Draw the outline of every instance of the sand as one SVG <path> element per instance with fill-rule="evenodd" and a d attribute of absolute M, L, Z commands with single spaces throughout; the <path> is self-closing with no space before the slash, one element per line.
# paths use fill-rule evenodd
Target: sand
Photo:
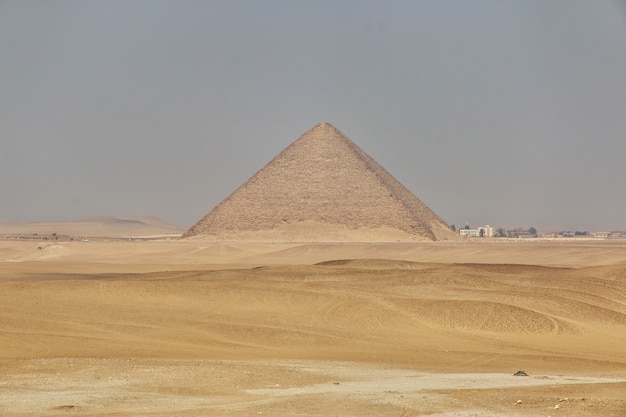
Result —
<path fill-rule="evenodd" d="M 363 416 L 625 416 L 626 407 L 626 246 L 619 241 L 537 241 L 394 244 L 297 244 L 223 243 L 171 240 L 106 240 L 43 242 L 0 239 L 0 416 L 114 415 L 119 416 Z M 512 376 L 521 369 L 529 376 Z"/>

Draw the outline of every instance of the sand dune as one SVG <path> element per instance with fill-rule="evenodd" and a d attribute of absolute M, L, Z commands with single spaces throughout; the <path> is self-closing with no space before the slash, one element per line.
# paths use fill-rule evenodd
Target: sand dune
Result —
<path fill-rule="evenodd" d="M 290 245 L 222 244 L 182 241 L 134 242 L 66 242 L 32 250 L 25 242 L 1 241 L 0 246 L 0 415 L 176 415 L 264 415 L 501 416 L 551 415 L 558 404 L 560 415 L 576 416 L 595 415 L 620 416 L 626 415 L 626 266 L 620 263 L 619 246 L 599 245 L 589 247 L 548 245 L 542 247 L 478 245 Z M 499 263 L 473 263 L 469 260 L 490 260 L 496 253 Z M 581 255 L 595 253 L 596 257 L 581 257 L 593 266 L 579 266 Z M 528 378 L 511 375 L 520 368 L 531 374 Z"/>
<path fill-rule="evenodd" d="M 0 366 L 3 372 L 1 415 L 59 415 L 70 412 L 97 415 L 114 412 L 130 415 L 214 415 L 271 413 L 275 415 L 427 415 L 538 415 L 559 404 L 573 415 L 597 415 L 589 411 L 601 409 L 605 415 L 623 415 L 626 405 L 617 392 L 624 392 L 626 369 L 626 265 L 613 265 L 573 268 L 505 263 L 493 264 L 424 262 L 376 258 L 374 254 L 436 258 L 447 252 L 452 259 L 493 257 L 493 247 L 428 245 L 414 247 L 395 245 L 247 245 L 177 242 L 71 242 L 29 251 L 23 245 L 5 241 L 0 246 L 3 262 L 0 277 Z M 549 260 L 564 252 L 558 247 L 550 247 L 557 253 L 546 257 L 544 248 L 534 250 L 539 261 Z M 525 369 L 531 377 L 512 377 L 517 369 Z M 590 250 L 570 246 L 567 253 Z M 613 248 L 600 246 L 592 250 L 611 252 Z M 359 252 L 359 260 L 346 257 Z"/>
<path fill-rule="evenodd" d="M 125 239 L 111 240 L 95 238 L 86 243 L 79 241 L 67 242 L 0 239 L 0 262 L 47 262 L 47 268 L 58 270 L 73 263 L 95 264 L 97 270 L 105 265 L 118 271 L 136 271 L 141 267 L 146 272 L 163 270 L 168 267 L 174 269 L 218 269 L 224 267 L 252 267 L 262 265 L 312 264 L 339 259 L 379 259 L 424 262 L 490 264 L 518 264 L 548 266 L 573 267 L 626 265 L 626 241 L 545 241 L 476 243 L 472 242 L 453 243 L 439 242 L 398 244 L 374 243 L 331 244 L 285 243 L 237 243 L 182 240 L 129 241 Z"/>

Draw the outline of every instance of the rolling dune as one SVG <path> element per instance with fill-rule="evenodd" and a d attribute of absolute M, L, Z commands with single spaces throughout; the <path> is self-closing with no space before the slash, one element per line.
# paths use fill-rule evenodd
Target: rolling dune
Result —
<path fill-rule="evenodd" d="M 214 415 L 271 413 L 283 415 L 360 415 L 375 412 L 379 415 L 534 415 L 558 404 L 571 410 L 569 415 L 589 415 L 590 407 L 601 407 L 606 415 L 622 415 L 626 405 L 615 393 L 626 388 L 626 296 L 626 266 L 570 268 L 526 265 L 440 263 L 377 259 L 334 260 L 313 264 L 238 267 L 236 263 L 225 269 L 186 270 L 186 264 L 173 271 L 133 273 L 150 256 L 146 248 L 138 248 L 137 264 L 121 262 L 115 266 L 128 272 L 96 272 L 98 264 L 106 271 L 108 263 L 92 262 L 111 255 L 94 253 L 87 263 L 75 263 L 75 246 L 53 258 L 4 263 L 0 294 L 0 365 L 4 376 L 0 392 L 7 401 L 0 405 L 2 415 L 60 415 L 74 411 L 98 416 L 113 411 L 130 415 Z M 267 260 L 270 253 L 244 247 L 220 246 L 217 252 L 227 261 Z M 575 400 L 560 404 L 551 392 L 566 389 Z M 323 248 L 307 248 L 298 256 L 316 258 Z M 532 405 L 519 406 L 515 394 L 522 393 L 533 400 Z M 215 248 L 197 248 L 193 255 L 214 256 Z M 61 268 L 57 273 L 42 274 L 41 265 Z M 517 369 L 525 369 L 532 377 L 511 377 Z M 297 249 L 279 249 L 281 260 L 287 252 Z"/>
<path fill-rule="evenodd" d="M 363 246 L 368 258 L 348 259 L 358 246 L 288 246 L 211 245 L 185 242 L 72 243 L 46 257 L 5 244 L 0 249 L 5 258 L 0 275 L 0 415 L 155 415 L 267 415 L 500 416 L 550 415 L 557 404 L 561 415 L 625 416 L 626 366 L 626 266 L 610 265 L 577 268 L 506 263 L 491 264 L 420 262 L 372 257 L 372 245 Z M 401 245 L 396 248 L 401 255 L 448 252 L 453 259 L 465 251 L 479 257 L 489 257 L 493 246 L 465 246 L 409 247 Z M 511 376 L 522 368 L 530 377 Z M 392 254 L 393 244 L 378 253 Z M 545 259 L 545 246 L 536 255 Z M 121 245 L 133 251 L 114 249 Z"/>

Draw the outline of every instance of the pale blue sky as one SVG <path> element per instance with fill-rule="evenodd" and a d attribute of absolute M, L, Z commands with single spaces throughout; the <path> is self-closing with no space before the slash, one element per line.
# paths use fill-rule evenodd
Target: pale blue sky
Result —
<path fill-rule="evenodd" d="M 626 229 L 626 2 L 619 0 L 433 1 L 304 1 L 12 0 L 0 1 L 0 220 L 65 220 L 97 215 L 153 215 L 175 224 L 192 225 L 290 143 L 318 122 L 329 121 L 353 140 L 445 220 L 456 225 L 535 226 L 539 231 Z"/>

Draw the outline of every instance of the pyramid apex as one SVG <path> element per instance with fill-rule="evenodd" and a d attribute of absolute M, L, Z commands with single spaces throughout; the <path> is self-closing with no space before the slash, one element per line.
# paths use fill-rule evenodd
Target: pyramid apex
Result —
<path fill-rule="evenodd" d="M 334 127 L 331 123 L 326 122 L 322 122 L 317 124 L 312 128 L 309 130 L 314 130 L 318 129 L 328 130 L 330 129 L 339 131 L 338 130 L 338 129 Z"/>
<path fill-rule="evenodd" d="M 327 139 L 341 137 L 345 137 L 345 135 L 331 124 L 327 122 L 322 122 L 317 124 L 304 133 L 303 136 L 310 139 L 314 138 L 317 139 Z"/>
<path fill-rule="evenodd" d="M 322 123 L 319 123 L 310 128 L 309 131 L 321 130 L 322 129 L 327 129 L 333 126 L 328 123 L 324 122 L 320 122 Z"/>

